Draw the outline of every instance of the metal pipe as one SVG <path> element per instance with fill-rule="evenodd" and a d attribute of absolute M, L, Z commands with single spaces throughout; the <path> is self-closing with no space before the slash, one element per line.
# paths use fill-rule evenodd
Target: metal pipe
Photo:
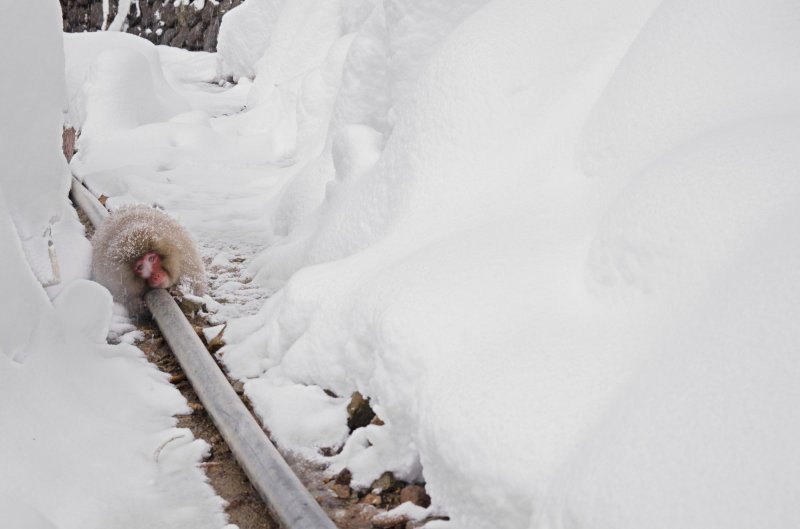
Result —
<path fill-rule="evenodd" d="M 162 333 L 204 406 L 252 483 L 276 517 L 285 527 L 293 529 L 336 529 L 334 525 L 293 472 L 241 401 L 169 293 L 163 289 L 154 289 L 146 294 L 145 300 Z"/>
<path fill-rule="evenodd" d="M 244 405 L 169 293 L 163 289 L 154 289 L 146 294 L 145 300 L 162 333 L 206 410 L 243 470 L 276 519 L 287 529 L 337 529 L 297 477 Z M 108 212 L 82 183 L 73 177 L 72 186 L 72 198 L 86 213 L 96 227 L 108 218 Z"/>
<path fill-rule="evenodd" d="M 91 192 L 74 176 L 72 177 L 71 192 L 73 201 L 85 212 L 89 219 L 95 227 L 99 227 L 109 216 L 109 212 L 105 208 Z"/>

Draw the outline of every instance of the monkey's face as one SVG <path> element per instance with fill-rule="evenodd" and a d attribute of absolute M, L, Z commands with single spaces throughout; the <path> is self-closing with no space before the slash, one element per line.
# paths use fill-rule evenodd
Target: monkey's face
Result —
<path fill-rule="evenodd" d="M 151 288 L 168 288 L 171 284 L 171 279 L 168 273 L 162 266 L 162 260 L 160 255 L 154 252 L 148 252 L 135 261 L 133 267 L 133 271 L 135 275 L 145 280 Z"/>

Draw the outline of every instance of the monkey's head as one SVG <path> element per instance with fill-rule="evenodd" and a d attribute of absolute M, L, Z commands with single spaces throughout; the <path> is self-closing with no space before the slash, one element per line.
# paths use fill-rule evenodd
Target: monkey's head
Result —
<path fill-rule="evenodd" d="M 156 252 L 150 251 L 138 258 L 133 265 L 133 271 L 136 276 L 144 279 L 151 288 L 169 288 L 172 284 L 171 278 L 169 272 L 162 266 L 162 257 Z"/>

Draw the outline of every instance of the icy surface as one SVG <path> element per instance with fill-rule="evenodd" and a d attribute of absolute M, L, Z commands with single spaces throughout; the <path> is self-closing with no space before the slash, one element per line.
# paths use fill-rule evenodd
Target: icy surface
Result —
<path fill-rule="evenodd" d="M 798 410 L 800 286 L 800 99 L 800 12 L 794 2 L 741 0 L 720 4 L 680 0 L 531 2 L 526 0 L 292 1 L 249 0 L 222 20 L 218 74 L 241 81 L 235 88 L 207 85 L 209 56 L 200 56 L 202 77 L 183 67 L 191 56 L 159 53 L 170 87 L 190 105 L 166 120 L 84 132 L 72 167 L 113 206 L 130 201 L 158 202 L 179 217 L 202 243 L 209 268 L 219 272 L 211 289 L 219 322 L 229 319 L 221 355 L 282 447 L 352 470 L 355 484 L 367 486 L 386 469 L 407 480 L 424 480 L 435 512 L 450 516 L 427 527 L 573 529 L 794 527 L 800 524 L 800 476 Z M 383 421 L 346 434 L 342 408 L 354 390 L 368 397 Z M 316 455 L 325 444 L 343 449 L 330 459 Z M 116 113 L 109 102 L 97 102 L 99 115 Z M 88 34 L 85 45 L 105 49 Z M 264 292 L 274 293 L 256 314 Z"/>

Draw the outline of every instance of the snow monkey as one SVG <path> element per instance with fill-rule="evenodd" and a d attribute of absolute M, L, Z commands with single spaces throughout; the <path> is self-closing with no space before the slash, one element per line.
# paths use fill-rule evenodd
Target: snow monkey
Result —
<path fill-rule="evenodd" d="M 151 288 L 169 288 L 178 284 L 192 294 L 202 294 L 205 286 L 204 267 L 192 238 L 180 224 L 163 212 L 147 206 L 138 205 L 121 207 L 98 228 L 92 239 L 93 253 L 93 275 L 95 280 L 107 288 L 116 300 L 126 305 L 133 314 L 138 315 L 144 312 L 143 295 Z"/>

